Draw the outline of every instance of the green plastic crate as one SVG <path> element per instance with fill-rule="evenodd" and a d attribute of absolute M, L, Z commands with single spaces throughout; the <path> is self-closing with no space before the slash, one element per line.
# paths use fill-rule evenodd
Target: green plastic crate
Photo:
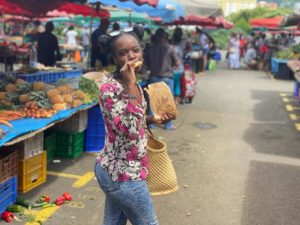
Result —
<path fill-rule="evenodd" d="M 45 136 L 44 143 L 44 150 L 47 151 L 47 163 L 51 162 L 54 159 L 55 155 L 56 139 L 56 134 L 57 133 L 53 132 L 50 134 L 46 137 Z"/>
<path fill-rule="evenodd" d="M 84 132 L 66 132 L 56 131 L 56 139 L 55 156 L 67 158 L 75 159 L 79 157 L 82 153 L 84 150 Z"/>

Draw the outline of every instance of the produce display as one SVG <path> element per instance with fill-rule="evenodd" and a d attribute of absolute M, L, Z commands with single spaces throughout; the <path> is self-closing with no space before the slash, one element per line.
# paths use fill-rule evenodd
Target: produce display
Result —
<path fill-rule="evenodd" d="M 292 71 L 293 70 L 295 72 L 296 72 L 300 71 L 300 61 L 298 60 L 292 60 L 288 62 L 288 65 Z"/>
<path fill-rule="evenodd" d="M 296 45 L 290 48 L 281 50 L 276 52 L 275 55 L 276 58 L 283 59 L 292 59 L 296 60 L 299 59 L 300 55 L 300 45 L 298 45 L 300 44 Z"/>
<path fill-rule="evenodd" d="M 46 118 L 50 117 L 58 111 L 78 107 L 87 102 L 86 95 L 83 91 L 79 90 L 74 90 L 71 85 L 67 84 L 58 86 L 50 85 L 43 82 L 39 82 L 29 83 L 21 79 L 17 79 L 10 74 L 6 74 L 4 78 L 0 82 L 0 108 L 6 108 L 13 109 L 21 112 L 23 117 Z M 0 117 L 1 119 L 1 112 Z"/>

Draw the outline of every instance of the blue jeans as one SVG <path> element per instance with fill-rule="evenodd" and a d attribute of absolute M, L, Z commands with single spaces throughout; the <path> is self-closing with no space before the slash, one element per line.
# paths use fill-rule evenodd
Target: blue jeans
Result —
<path fill-rule="evenodd" d="M 104 192 L 106 196 L 105 201 L 105 208 L 103 225 L 126 225 L 128 219 L 132 225 L 158 225 L 151 197 L 149 191 L 148 187 L 145 181 L 113 182 L 108 172 L 104 169 L 96 162 L 94 171 L 98 182 L 101 188 Z"/>
<path fill-rule="evenodd" d="M 173 96 L 174 96 L 174 82 L 173 78 L 165 77 L 155 77 L 155 76 L 150 78 L 149 83 L 150 84 L 158 82 L 163 82 L 167 84 L 170 89 Z M 165 125 L 165 129 L 171 129 L 173 125 L 172 121 L 171 121 L 166 124 Z M 148 113 L 151 117 L 153 114 L 153 113 L 151 109 L 150 104 L 148 104 L 148 109 L 149 109 Z"/>

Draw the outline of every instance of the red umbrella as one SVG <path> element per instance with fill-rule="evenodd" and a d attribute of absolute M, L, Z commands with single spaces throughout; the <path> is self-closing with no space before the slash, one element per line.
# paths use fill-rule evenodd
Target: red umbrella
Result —
<path fill-rule="evenodd" d="M 4 14 L 17 15 L 22 16 L 31 17 L 33 16 L 31 12 L 23 8 L 21 8 L 19 4 L 7 1 L 8 0 L 0 0 L 0 13 Z"/>
<path fill-rule="evenodd" d="M 151 6 L 156 7 L 159 1 L 160 0 L 129 0 L 129 1 L 132 1 L 139 5 L 146 4 L 150 5 Z M 128 1 L 128 0 L 119 0 L 119 1 L 123 2 Z"/>
<path fill-rule="evenodd" d="M 284 18 L 283 16 L 279 16 L 279 17 L 270 18 L 254 19 L 250 20 L 250 23 L 251 27 L 264 27 L 270 29 L 275 29 L 279 28 Z"/>
<path fill-rule="evenodd" d="M 54 9 L 61 12 L 65 12 L 71 14 L 86 16 L 96 17 L 105 18 L 109 18 L 110 16 L 110 15 L 109 11 L 102 9 L 101 9 L 98 11 L 91 7 L 86 5 L 77 4 L 68 2 L 67 2 L 63 4 Z"/>

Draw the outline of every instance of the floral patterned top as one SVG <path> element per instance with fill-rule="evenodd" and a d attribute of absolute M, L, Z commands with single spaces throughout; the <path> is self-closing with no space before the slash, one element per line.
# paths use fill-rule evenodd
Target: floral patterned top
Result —
<path fill-rule="evenodd" d="M 109 76 L 103 80 L 100 86 L 100 90 L 99 101 L 105 125 L 105 129 L 106 133 L 105 138 L 105 144 L 104 148 L 97 158 L 97 162 L 105 169 L 107 170 L 112 177 L 112 181 L 122 181 L 145 180 L 148 173 L 148 163 L 146 151 L 147 143 L 147 135 L 145 134 L 146 122 L 146 116 L 145 112 L 147 104 L 143 96 L 141 104 L 135 105 L 129 102 L 129 97 L 124 87 L 111 76 Z M 143 93 L 141 88 L 138 86 L 141 93 Z"/>

